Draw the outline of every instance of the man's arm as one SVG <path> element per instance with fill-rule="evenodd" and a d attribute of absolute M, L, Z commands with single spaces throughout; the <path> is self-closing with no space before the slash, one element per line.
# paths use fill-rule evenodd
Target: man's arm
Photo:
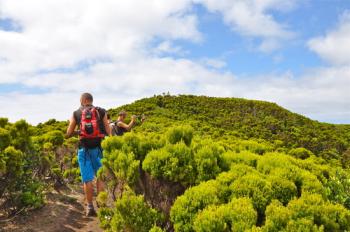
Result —
<path fill-rule="evenodd" d="M 136 116 L 132 116 L 132 118 L 129 124 L 127 124 L 123 122 L 118 122 L 117 125 L 118 126 L 123 128 L 129 131 L 133 127 L 136 122 Z"/>
<path fill-rule="evenodd" d="M 76 123 L 74 116 L 73 114 L 70 120 L 69 126 L 68 126 L 66 134 L 66 138 L 69 138 L 75 134 L 74 129 L 75 131 Z"/>
<path fill-rule="evenodd" d="M 115 130 L 115 124 L 111 123 L 109 125 L 110 131 L 111 129 L 111 134 L 112 136 L 116 135 Z"/>
<path fill-rule="evenodd" d="M 105 129 L 106 132 L 108 136 L 112 136 L 111 131 L 111 129 L 108 121 L 107 114 L 105 114 L 105 116 L 103 118 L 103 122 Z"/>

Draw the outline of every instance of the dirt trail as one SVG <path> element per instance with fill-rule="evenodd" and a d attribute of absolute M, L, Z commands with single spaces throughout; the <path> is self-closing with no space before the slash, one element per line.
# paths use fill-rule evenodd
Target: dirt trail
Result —
<path fill-rule="evenodd" d="M 85 217 L 84 212 L 84 198 L 82 190 L 79 186 L 74 186 L 63 190 L 58 193 L 56 191 L 48 194 L 47 204 L 42 208 L 31 212 L 26 216 L 20 215 L 10 222 L 4 223 L 0 223 L 0 232 L 102 232 L 103 230 L 99 228 L 99 223 L 97 217 Z"/>

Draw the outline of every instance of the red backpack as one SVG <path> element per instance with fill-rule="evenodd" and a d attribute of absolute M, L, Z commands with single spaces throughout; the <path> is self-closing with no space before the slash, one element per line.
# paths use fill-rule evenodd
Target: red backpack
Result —
<path fill-rule="evenodd" d="M 101 131 L 100 124 L 101 126 L 101 119 L 98 111 L 99 110 L 94 107 L 90 107 L 92 108 L 86 108 L 82 109 L 81 119 L 80 126 L 80 140 L 86 140 L 101 139 L 105 136 Z"/>

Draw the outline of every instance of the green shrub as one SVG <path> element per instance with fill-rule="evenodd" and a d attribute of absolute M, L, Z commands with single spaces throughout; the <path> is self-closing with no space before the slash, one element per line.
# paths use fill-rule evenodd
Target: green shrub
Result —
<path fill-rule="evenodd" d="M 135 157 L 133 153 L 125 153 L 121 151 L 115 150 L 110 153 L 111 161 L 108 165 L 111 169 L 112 170 L 115 177 L 119 180 L 130 185 L 134 184 L 138 178 L 139 174 L 139 170 L 138 170 L 140 163 L 140 161 L 135 159 Z M 107 159 L 103 159 L 102 162 L 105 166 L 108 161 Z"/>
<path fill-rule="evenodd" d="M 321 195 L 324 196 L 326 195 L 326 190 L 322 184 L 317 178 L 316 176 L 311 173 L 307 171 L 304 171 L 300 173 L 302 185 L 301 183 L 301 193 L 307 192 L 310 193 L 316 193 Z"/>
<path fill-rule="evenodd" d="M 222 198 L 228 201 L 230 198 L 232 194 L 232 188 L 230 188 L 230 185 L 237 179 L 248 174 L 259 174 L 255 169 L 249 166 L 242 164 L 233 164 L 231 167 L 230 171 L 226 172 L 220 173 L 216 179 L 216 180 L 220 185 L 222 190 L 221 192 L 222 196 L 219 197 Z"/>
<path fill-rule="evenodd" d="M 213 179 L 217 174 L 221 172 L 221 166 L 220 168 L 221 160 L 221 156 L 222 150 L 216 146 L 211 145 L 207 145 L 199 149 L 194 155 L 194 159 L 197 172 L 197 182 L 205 181 L 211 179 Z"/>
<path fill-rule="evenodd" d="M 288 223 L 286 229 L 287 232 L 292 232 L 296 231 L 305 232 L 322 232 L 324 231 L 324 227 L 315 225 L 312 219 L 304 218 L 300 218 L 302 219 L 290 220 Z"/>
<path fill-rule="evenodd" d="M 28 183 L 23 190 L 23 192 L 20 197 L 22 206 L 27 207 L 38 208 L 44 205 L 44 199 L 43 188 L 44 188 L 42 184 L 38 182 L 31 182 L 33 183 Z"/>
<path fill-rule="evenodd" d="M 8 120 L 9 119 L 5 118 L 0 117 L 0 127 L 3 128 L 8 124 Z"/>
<path fill-rule="evenodd" d="M 264 227 L 264 231 L 337 231 L 348 231 L 350 228 L 350 211 L 338 204 L 334 204 L 324 201 L 321 195 L 305 193 L 299 199 L 295 199 L 289 202 L 288 206 L 284 207 L 281 203 L 275 201 L 266 208 L 266 222 Z"/>
<path fill-rule="evenodd" d="M 151 174 L 152 176 L 160 178 L 164 178 L 171 181 L 178 182 L 182 183 L 183 185 L 187 185 L 195 182 L 195 168 L 193 162 L 193 154 L 190 148 L 186 146 L 183 142 L 181 142 L 174 145 L 168 145 L 162 149 L 156 150 L 151 151 L 146 157 L 142 164 L 143 169 Z"/>
<path fill-rule="evenodd" d="M 5 158 L 6 164 L 6 171 L 8 180 L 15 181 L 16 179 L 20 179 L 20 177 L 23 173 L 23 169 L 24 155 L 21 151 L 15 149 L 14 147 L 10 146 L 11 147 L 7 147 L 4 151 L 3 154 Z M 13 184 L 15 183 L 10 183 Z"/>
<path fill-rule="evenodd" d="M 213 205 L 223 203 L 223 199 L 219 199 L 221 188 L 220 184 L 213 180 L 209 180 L 211 181 L 204 182 L 197 186 L 187 189 L 183 195 L 178 197 L 174 203 L 171 209 L 170 216 L 171 220 L 174 225 L 175 231 L 193 231 L 193 222 L 197 213 L 205 208 L 210 205 Z"/>
<path fill-rule="evenodd" d="M 292 162 L 292 157 L 283 154 L 277 153 L 267 153 L 258 160 L 257 169 L 260 172 L 265 174 L 269 174 L 275 169 L 280 168 L 285 169 L 289 169 L 293 167 L 291 166 L 295 166 Z"/>
<path fill-rule="evenodd" d="M 53 130 L 55 131 L 51 131 L 44 135 L 44 141 L 47 142 L 51 143 L 54 147 L 57 147 L 63 144 L 64 140 L 64 136 L 62 132 L 57 130 Z"/>
<path fill-rule="evenodd" d="M 64 170 L 63 174 L 63 178 L 68 180 L 69 182 L 73 182 L 77 180 L 80 176 L 80 172 L 79 168 L 69 168 L 65 170 Z"/>
<path fill-rule="evenodd" d="M 252 199 L 255 209 L 262 215 L 264 212 L 266 207 L 270 202 L 273 196 L 272 188 L 271 183 L 265 180 L 265 177 L 255 174 L 248 174 L 242 177 L 241 177 L 232 183 L 231 188 L 233 197 L 239 198 L 242 197 L 248 197 Z"/>
<path fill-rule="evenodd" d="M 97 215 L 100 223 L 100 227 L 106 231 L 111 231 L 111 221 L 114 215 L 114 210 L 110 208 L 104 207 L 100 207 L 97 213 Z"/>
<path fill-rule="evenodd" d="M 284 231 L 290 219 L 291 215 L 291 214 L 290 210 L 282 205 L 282 203 L 277 200 L 273 200 L 270 205 L 268 205 L 265 212 L 266 218 L 265 224 L 263 228 L 264 231 L 273 232 L 275 232 Z"/>
<path fill-rule="evenodd" d="M 12 137 L 11 145 L 12 145 L 17 149 L 22 151 L 23 152 L 31 150 L 31 137 L 32 133 L 30 130 L 30 125 L 24 120 L 20 120 L 16 122 L 10 127 L 11 139 Z"/>
<path fill-rule="evenodd" d="M 240 198 L 234 199 L 229 203 L 224 205 L 217 206 L 213 205 L 206 208 L 197 215 L 194 221 L 194 230 L 202 232 L 209 231 L 207 232 L 216 231 L 245 231 L 249 229 L 256 224 L 257 220 L 257 214 L 253 207 L 251 200 L 248 198 Z"/>
<path fill-rule="evenodd" d="M 150 232 L 166 232 L 164 230 L 157 226 L 153 226 L 149 231 Z"/>
<path fill-rule="evenodd" d="M 96 200 L 100 207 L 106 207 L 107 205 L 108 196 L 107 192 L 103 191 L 99 193 L 96 199 Z"/>
<path fill-rule="evenodd" d="M 199 232 L 223 231 L 229 231 L 229 226 L 225 219 L 226 219 L 229 213 L 230 213 L 227 208 L 226 205 L 219 206 L 215 205 L 210 205 L 202 211 L 199 212 L 195 218 L 193 225 L 193 230 Z"/>
<path fill-rule="evenodd" d="M 241 151 L 240 153 L 236 153 L 231 151 L 229 152 L 227 152 L 222 155 L 225 163 L 228 166 L 232 164 L 233 163 L 242 163 L 256 168 L 257 162 L 260 158 L 260 156 L 253 153 L 249 151 Z"/>
<path fill-rule="evenodd" d="M 182 126 L 174 127 L 168 130 L 167 136 L 168 140 L 171 144 L 175 144 L 181 141 L 182 141 L 188 146 L 190 146 L 193 136 L 193 132 L 194 132 L 193 128 L 190 126 L 184 125 L 186 126 Z"/>
<path fill-rule="evenodd" d="M 271 146 L 266 144 L 266 143 L 259 142 L 252 140 L 243 140 L 239 142 L 238 147 L 240 151 L 244 151 L 244 150 L 253 152 L 253 153 L 261 155 L 267 152 L 272 150 L 272 148 Z"/>
<path fill-rule="evenodd" d="M 104 151 L 104 156 L 112 152 L 112 151 L 119 150 L 122 148 L 123 144 L 123 137 L 121 136 L 111 136 L 113 137 L 109 137 L 103 140 L 102 145 L 102 147 Z"/>
<path fill-rule="evenodd" d="M 296 165 L 302 169 L 306 170 L 310 172 L 317 177 L 318 180 L 322 182 L 322 184 L 325 184 L 332 174 L 333 172 L 333 168 L 330 168 L 330 167 L 329 163 L 327 166 L 324 160 L 315 156 L 312 156 L 304 160 L 296 160 L 298 161 L 294 164 Z"/>
<path fill-rule="evenodd" d="M 130 231 L 147 232 L 156 224 L 162 222 L 162 215 L 148 205 L 144 200 L 143 196 L 140 195 L 138 196 L 133 193 L 132 190 L 126 190 L 121 198 L 116 200 L 113 216 L 110 223 L 112 231 Z"/>
<path fill-rule="evenodd" d="M 141 141 L 139 137 L 134 133 L 125 133 L 127 134 L 123 135 L 123 147 L 125 152 L 133 152 L 135 155 L 136 159 L 140 159 L 142 158 L 140 153 L 140 143 Z"/>
<path fill-rule="evenodd" d="M 350 209 L 350 174 L 347 172 L 341 169 L 337 169 L 334 175 L 330 177 L 330 178 L 325 185 L 327 198 L 328 199 L 333 202 L 342 204 L 348 209 Z"/>
<path fill-rule="evenodd" d="M 291 201 L 288 206 L 292 213 L 292 218 L 306 218 L 310 217 L 313 218 L 315 224 L 319 225 L 323 225 L 326 231 L 342 231 L 350 229 L 350 212 L 342 206 L 337 204 L 335 205 L 324 201 L 321 195 L 315 194 L 303 194 L 301 198 Z"/>
<path fill-rule="evenodd" d="M 0 127 L 0 151 L 4 150 L 7 147 L 11 144 L 11 136 L 9 131 Z"/>
<path fill-rule="evenodd" d="M 6 173 L 6 162 L 4 154 L 1 152 L 0 153 L 0 177 Z"/>
<path fill-rule="evenodd" d="M 159 149 L 165 146 L 165 139 L 161 136 L 154 134 L 150 134 L 150 135 L 146 137 L 147 136 L 140 137 L 140 141 L 138 154 L 137 158 L 141 160 L 143 160 L 148 153 L 152 150 L 155 149 Z"/>
<path fill-rule="evenodd" d="M 271 198 L 277 199 L 285 205 L 291 200 L 295 197 L 297 197 L 298 192 L 297 189 L 296 185 L 291 181 L 286 179 L 283 179 L 277 176 L 270 176 L 269 175 L 268 180 L 271 184 L 272 193 L 273 197 Z"/>
<path fill-rule="evenodd" d="M 295 149 L 291 149 L 288 154 L 296 158 L 302 159 L 306 159 L 312 156 L 313 154 L 312 152 L 305 148 L 293 148 Z"/>

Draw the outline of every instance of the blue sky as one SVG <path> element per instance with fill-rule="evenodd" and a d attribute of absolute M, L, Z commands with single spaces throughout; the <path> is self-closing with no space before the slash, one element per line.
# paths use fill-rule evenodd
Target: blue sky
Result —
<path fill-rule="evenodd" d="M 267 53 L 262 53 L 253 48 L 259 43 L 259 38 L 247 38 L 238 34 L 223 23 L 220 14 L 208 12 L 203 6 L 199 5 L 195 6 L 195 10 L 199 16 L 199 30 L 203 33 L 204 37 L 203 42 L 198 44 L 185 41 L 178 42 L 184 49 L 189 51 L 188 57 L 192 59 L 200 59 L 201 57 L 218 58 L 222 58 L 226 60 L 228 69 L 238 74 L 249 75 L 257 75 L 270 72 L 281 72 L 289 70 L 297 74 L 303 73 L 307 69 L 323 65 L 327 65 L 315 53 L 307 49 L 306 42 L 311 38 L 323 35 L 330 29 L 335 27 L 338 22 L 340 15 L 350 8 L 350 1 L 346 0 L 321 0 L 304 3 L 299 7 L 289 12 L 281 13 L 272 11 L 268 12 L 281 21 L 288 24 L 289 28 L 297 34 L 295 39 L 291 41 L 280 49 Z"/>
<path fill-rule="evenodd" d="M 74 2 L 53 0 L 49 2 L 29 0 L 24 3 L 19 0 L 0 0 L 0 104 L 7 106 L 7 110 L 0 110 L 0 116 L 9 117 L 12 121 L 25 118 L 34 124 L 54 117 L 63 120 L 69 118 L 69 112 L 77 106 L 80 92 L 91 91 L 99 99 L 97 103 L 107 108 L 130 102 L 139 98 L 169 91 L 174 94 L 186 93 L 265 100 L 275 102 L 293 111 L 323 122 L 350 123 L 350 96 L 345 86 L 350 83 L 350 44 L 350 0 L 216 0 L 176 0 L 150 2 L 138 0 L 116 1 L 78 0 Z M 58 111 L 46 111 L 54 103 Z"/>

